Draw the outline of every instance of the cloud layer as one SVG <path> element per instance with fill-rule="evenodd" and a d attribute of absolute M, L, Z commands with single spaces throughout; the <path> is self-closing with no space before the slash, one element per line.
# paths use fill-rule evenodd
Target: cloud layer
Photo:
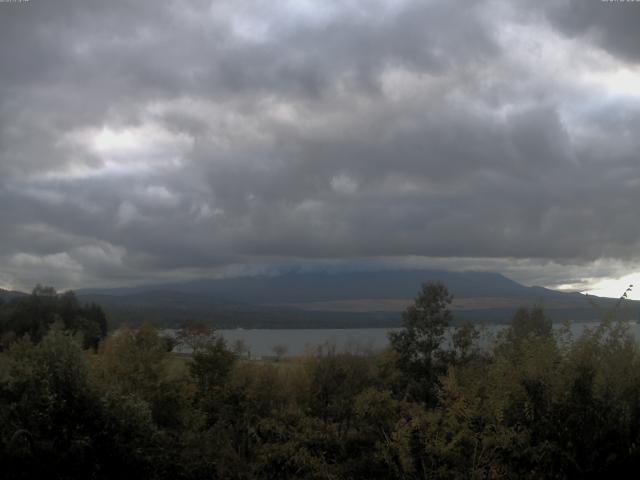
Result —
<path fill-rule="evenodd" d="M 640 264 L 638 136 L 640 125 L 640 5 L 632 2 L 466 2 L 407 0 L 371 1 L 198 1 L 192 2 L 34 0 L 0 6 L 0 285 L 23 287 L 42 281 L 70 287 L 263 271 L 275 265 L 431 265 L 502 270 L 528 282 L 580 285 L 592 278 L 619 274 Z"/>

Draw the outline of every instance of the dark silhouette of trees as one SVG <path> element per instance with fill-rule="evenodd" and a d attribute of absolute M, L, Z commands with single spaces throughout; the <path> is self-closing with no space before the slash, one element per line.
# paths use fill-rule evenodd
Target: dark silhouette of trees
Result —
<path fill-rule="evenodd" d="M 12 299 L 0 306 L 0 349 L 5 348 L 15 339 L 27 335 L 33 342 L 39 342 L 54 324 L 59 323 L 63 329 L 75 335 L 81 335 L 84 348 L 97 348 L 98 344 L 107 334 L 107 318 L 102 308 L 95 304 L 82 305 L 72 291 L 59 294 L 51 287 L 44 287 L 38 284 L 29 296 Z"/>
<path fill-rule="evenodd" d="M 396 356 L 396 366 L 403 375 L 403 386 L 410 398 L 425 402 L 428 405 L 433 405 L 436 399 L 437 378 L 446 371 L 446 365 L 443 358 L 444 353 L 441 346 L 446 329 L 451 323 L 452 317 L 449 306 L 453 298 L 442 283 L 425 283 L 412 305 L 407 308 L 403 314 L 403 328 L 397 332 L 392 332 L 389 336 L 391 346 Z"/>

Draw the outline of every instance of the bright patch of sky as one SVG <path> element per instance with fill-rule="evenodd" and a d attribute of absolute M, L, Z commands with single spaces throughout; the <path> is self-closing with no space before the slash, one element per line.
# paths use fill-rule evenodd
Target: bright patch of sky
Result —
<path fill-rule="evenodd" d="M 589 289 L 582 293 L 604 297 L 619 298 L 627 292 L 627 299 L 640 300 L 640 272 L 634 273 L 617 278 L 611 278 L 599 281 Z M 628 287 L 632 290 L 627 291 Z"/>

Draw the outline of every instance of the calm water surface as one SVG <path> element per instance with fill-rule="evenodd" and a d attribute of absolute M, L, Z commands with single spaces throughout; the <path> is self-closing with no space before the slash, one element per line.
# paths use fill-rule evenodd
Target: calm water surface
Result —
<path fill-rule="evenodd" d="M 357 351 L 380 351 L 388 345 L 388 333 L 398 329 L 380 328 L 363 329 L 245 329 L 217 330 L 232 348 L 237 341 L 243 342 L 253 358 L 274 355 L 274 347 L 283 347 L 287 355 L 301 355 L 313 350 L 319 346 L 328 344 L 333 345 L 339 350 Z M 480 344 L 487 347 L 494 341 L 497 333 L 506 327 L 502 325 L 489 325 L 481 328 Z M 573 337 L 579 336 L 587 328 L 596 326 L 597 322 L 573 323 L 570 328 Z M 631 332 L 640 339 L 640 324 L 632 323 L 630 326 Z"/>

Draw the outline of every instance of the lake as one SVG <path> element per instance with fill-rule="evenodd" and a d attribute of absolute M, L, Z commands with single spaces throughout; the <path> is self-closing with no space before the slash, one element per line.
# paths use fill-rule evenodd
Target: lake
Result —
<path fill-rule="evenodd" d="M 237 329 L 217 330 L 227 342 L 230 348 L 237 342 L 241 340 L 248 349 L 252 358 L 275 355 L 273 347 L 283 347 L 286 355 L 302 355 L 318 346 L 326 344 L 335 345 L 338 350 L 342 351 L 346 350 L 358 352 L 367 351 L 378 351 L 384 349 L 388 343 L 388 333 L 398 329 L 382 328 L 365 328 L 361 329 Z M 505 325 L 489 325 L 481 327 L 480 344 L 485 347 L 491 345 L 499 331 L 505 328 Z M 585 328 L 595 327 L 599 322 L 572 323 L 570 329 L 574 338 L 583 332 Z M 630 326 L 631 332 L 640 339 L 640 324 L 632 323 Z M 555 329 L 562 325 L 554 325 Z M 173 334 L 170 329 L 166 333 Z"/>

